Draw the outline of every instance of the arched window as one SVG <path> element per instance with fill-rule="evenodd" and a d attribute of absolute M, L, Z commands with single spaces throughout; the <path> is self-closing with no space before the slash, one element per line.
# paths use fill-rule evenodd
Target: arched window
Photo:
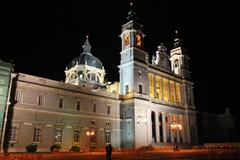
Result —
<path fill-rule="evenodd" d="M 178 67 L 179 66 L 179 62 L 177 58 L 174 63 L 174 67 Z"/>

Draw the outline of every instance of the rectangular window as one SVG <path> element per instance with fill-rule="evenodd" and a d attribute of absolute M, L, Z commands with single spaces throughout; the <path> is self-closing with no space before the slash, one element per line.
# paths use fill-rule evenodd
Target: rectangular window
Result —
<path fill-rule="evenodd" d="M 12 127 L 10 131 L 10 141 L 17 141 L 18 129 L 17 127 Z"/>
<path fill-rule="evenodd" d="M 80 142 L 80 131 L 78 130 L 74 130 L 74 142 Z"/>
<path fill-rule="evenodd" d="M 38 97 L 38 105 L 43 105 L 44 97 L 45 96 L 40 94 Z"/>
<path fill-rule="evenodd" d="M 107 143 L 111 143 L 111 132 L 110 131 L 106 131 L 105 134 L 105 142 Z"/>
<path fill-rule="evenodd" d="M 55 132 L 55 142 L 62 142 L 62 129 L 56 129 Z"/>
<path fill-rule="evenodd" d="M 163 89 L 164 101 L 169 101 L 169 83 L 168 79 L 163 78 Z"/>
<path fill-rule="evenodd" d="M 20 102 L 22 97 L 22 91 L 17 91 L 15 96 L 15 100 L 16 102 Z"/>
<path fill-rule="evenodd" d="M 34 134 L 33 141 L 36 142 L 40 142 L 41 140 L 41 128 L 37 127 L 35 127 L 34 130 Z"/>
<path fill-rule="evenodd" d="M 125 93 L 128 94 L 129 92 L 129 85 L 125 85 Z"/>
<path fill-rule="evenodd" d="M 160 99 L 161 101 L 162 99 L 163 96 L 162 95 L 162 78 L 160 76 L 156 76 L 156 98 Z"/>
<path fill-rule="evenodd" d="M 93 106 L 93 112 L 96 113 L 96 103 L 94 103 Z"/>
<path fill-rule="evenodd" d="M 178 83 L 175 84 L 176 90 L 176 101 L 177 103 L 181 103 L 181 85 Z"/>
<path fill-rule="evenodd" d="M 143 89 L 142 84 L 139 84 L 139 93 L 142 94 L 143 93 Z"/>
<path fill-rule="evenodd" d="M 110 115 L 110 108 L 111 110 L 110 106 L 107 106 L 107 114 Z"/>
<path fill-rule="evenodd" d="M 80 111 L 81 107 L 81 102 L 79 101 L 77 101 L 76 108 L 76 110 Z"/>
<path fill-rule="evenodd" d="M 175 89 L 174 82 L 172 81 L 170 81 L 170 100 L 171 102 L 175 102 Z"/>
<path fill-rule="evenodd" d="M 61 108 L 63 108 L 63 98 L 60 98 L 58 103 L 58 107 Z"/>
<path fill-rule="evenodd" d="M 154 98 L 154 75 L 152 74 L 148 74 L 149 82 L 149 96 L 153 98 Z"/>

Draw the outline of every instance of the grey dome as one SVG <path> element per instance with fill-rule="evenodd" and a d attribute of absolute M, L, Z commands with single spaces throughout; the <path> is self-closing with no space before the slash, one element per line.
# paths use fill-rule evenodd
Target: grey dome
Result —
<path fill-rule="evenodd" d="M 78 65 L 82 64 L 82 65 L 86 64 L 86 65 L 101 69 L 103 68 L 103 66 L 101 62 L 98 58 L 94 56 L 90 53 L 86 52 L 83 52 L 80 56 L 76 58 L 70 63 L 68 67 L 70 68 L 75 66 L 76 64 L 80 64 Z"/>
<path fill-rule="evenodd" d="M 84 64 L 82 65 L 86 64 L 86 65 L 101 69 L 103 68 L 103 66 L 100 60 L 94 56 L 90 53 L 91 47 L 90 43 L 89 42 L 88 37 L 87 35 L 86 40 L 83 46 L 82 45 L 83 51 L 80 56 L 76 58 L 70 63 L 68 67 L 70 68 L 75 66 L 77 64 Z"/>

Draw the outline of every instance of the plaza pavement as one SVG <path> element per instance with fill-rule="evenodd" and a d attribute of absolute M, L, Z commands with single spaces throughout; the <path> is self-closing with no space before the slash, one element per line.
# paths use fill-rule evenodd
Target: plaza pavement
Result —
<path fill-rule="evenodd" d="M 240 160 L 240 150 L 231 150 L 227 149 L 229 150 L 182 150 L 175 152 L 163 152 L 149 151 L 140 153 L 132 152 L 113 152 L 112 159 L 113 160 Z M 80 153 L 61 152 L 57 153 L 42 153 L 28 154 L 24 153 L 20 154 L 10 154 L 7 156 L 2 157 L 1 155 L 0 160 L 106 160 L 104 152 L 90 152 Z"/>

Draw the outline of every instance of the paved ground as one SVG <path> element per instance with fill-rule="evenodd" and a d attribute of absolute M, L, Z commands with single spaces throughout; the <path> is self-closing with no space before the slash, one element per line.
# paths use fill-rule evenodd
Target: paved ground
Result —
<path fill-rule="evenodd" d="M 112 156 L 112 160 L 143 160 L 141 159 L 148 160 L 240 160 L 240 151 L 238 150 L 218 150 L 210 151 L 204 150 L 206 151 L 186 150 L 181 150 L 177 152 L 157 152 L 133 153 L 126 153 L 114 152 Z M 105 160 L 105 154 L 103 153 L 55 153 L 53 154 L 36 154 L 32 155 L 22 154 L 11 155 L 8 157 L 0 158 L 2 160 Z"/>

